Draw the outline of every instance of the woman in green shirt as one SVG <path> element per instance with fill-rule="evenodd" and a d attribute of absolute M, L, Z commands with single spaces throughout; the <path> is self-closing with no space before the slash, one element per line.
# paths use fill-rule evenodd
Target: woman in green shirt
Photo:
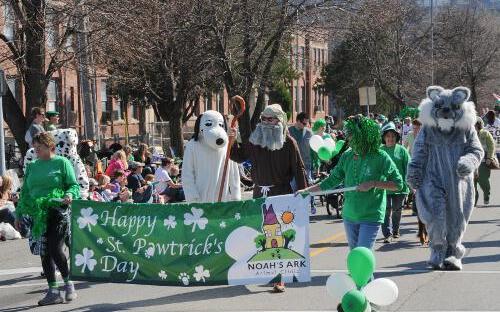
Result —
<path fill-rule="evenodd" d="M 385 218 L 382 227 L 382 232 L 384 236 L 384 243 L 391 243 L 392 238 L 397 239 L 401 236 L 399 231 L 401 219 L 401 215 L 404 201 L 409 192 L 409 188 L 405 181 L 408 163 L 410 162 L 410 157 L 408 151 L 401 145 L 396 143 L 400 141 L 400 135 L 397 131 L 394 123 L 390 122 L 382 127 L 382 145 L 381 149 L 387 153 L 396 165 L 396 166 L 404 181 L 404 185 L 402 189 L 398 191 L 387 191 L 386 207 Z"/>
<path fill-rule="evenodd" d="M 350 249 L 361 246 L 372 249 L 377 235 L 385 216 L 386 202 L 386 190 L 397 191 L 403 188 L 403 180 L 391 158 L 383 151 L 379 149 L 381 141 L 379 126 L 374 121 L 360 115 L 349 118 L 345 127 L 346 136 L 351 147 L 341 157 L 336 167 L 331 171 L 330 176 L 319 184 L 298 192 L 305 193 L 331 189 L 343 183 L 345 187 L 357 187 L 356 191 L 345 193 L 344 205 L 342 214 L 348 242 Z"/>
<path fill-rule="evenodd" d="M 32 238 L 38 247 L 36 251 L 32 250 L 33 254 L 40 254 L 42 265 L 49 287 L 46 296 L 37 303 L 41 305 L 62 303 L 63 299 L 60 294 L 57 285 L 55 273 L 55 265 L 59 270 L 65 282 L 64 288 L 66 301 L 70 301 L 76 298 L 76 294 L 73 283 L 69 279 L 69 270 L 66 257 L 63 251 L 63 246 L 69 230 L 69 206 L 73 199 L 79 198 L 80 194 L 79 186 L 76 180 L 73 167 L 69 160 L 63 157 L 55 155 L 55 140 L 48 132 L 43 132 L 36 135 L 33 139 L 33 145 L 38 159 L 27 166 L 16 214 L 16 228 L 20 225 L 20 219 L 24 216 L 29 216 L 33 219 Z M 59 199 L 60 203 L 50 200 Z"/>

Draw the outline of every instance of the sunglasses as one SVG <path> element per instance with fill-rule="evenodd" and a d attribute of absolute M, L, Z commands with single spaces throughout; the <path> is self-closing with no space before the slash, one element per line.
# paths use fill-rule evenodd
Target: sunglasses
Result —
<path fill-rule="evenodd" d="M 269 117 L 261 116 L 260 120 L 266 122 L 274 122 L 279 121 L 279 119 L 275 117 Z"/>

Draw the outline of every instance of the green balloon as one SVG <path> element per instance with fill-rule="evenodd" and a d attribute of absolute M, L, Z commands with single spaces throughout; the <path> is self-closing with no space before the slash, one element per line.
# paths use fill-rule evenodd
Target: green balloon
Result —
<path fill-rule="evenodd" d="M 347 259 L 347 265 L 349 272 L 355 283 L 359 287 L 365 286 L 372 276 L 375 268 L 375 258 L 373 252 L 369 249 L 365 247 L 356 247 L 349 252 Z"/>
<path fill-rule="evenodd" d="M 335 148 L 332 153 L 332 158 L 338 154 L 343 147 L 345 143 L 345 141 L 344 140 L 340 140 L 336 142 Z"/>
<path fill-rule="evenodd" d="M 329 161 L 331 159 L 332 155 L 332 150 L 329 148 L 325 146 L 323 146 L 318 149 L 318 156 L 321 160 L 325 161 Z"/>
<path fill-rule="evenodd" d="M 348 312 L 361 312 L 365 311 L 368 303 L 364 294 L 360 291 L 356 289 L 353 289 L 348 292 L 343 296 L 341 304 L 343 311 Z"/>

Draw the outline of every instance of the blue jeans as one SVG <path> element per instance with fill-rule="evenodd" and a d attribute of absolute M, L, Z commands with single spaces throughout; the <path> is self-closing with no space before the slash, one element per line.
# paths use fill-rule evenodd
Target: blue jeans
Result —
<path fill-rule="evenodd" d="M 381 225 L 380 223 L 372 222 L 351 222 L 344 219 L 343 221 L 345 229 L 349 247 L 351 249 L 358 247 L 365 247 L 371 249 L 373 249 L 374 244 Z"/>

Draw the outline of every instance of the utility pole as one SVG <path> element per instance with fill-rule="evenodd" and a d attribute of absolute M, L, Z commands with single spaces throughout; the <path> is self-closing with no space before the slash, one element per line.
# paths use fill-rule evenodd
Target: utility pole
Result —
<path fill-rule="evenodd" d="M 0 175 L 2 175 L 6 172 L 5 157 L 5 150 L 4 135 L 5 137 L 4 129 L 4 125 L 3 102 L 3 97 L 6 92 L 7 85 L 5 81 L 5 78 L 4 71 L 0 69 Z"/>
<path fill-rule="evenodd" d="M 85 17 L 81 2 L 76 1 L 76 4 L 80 6 L 80 13 L 82 15 L 78 17 L 77 25 L 78 29 L 76 34 L 78 54 L 78 74 L 80 82 L 80 91 L 82 96 L 85 122 L 84 133 L 84 137 L 91 140 L 95 138 L 95 126 L 96 128 L 94 106 L 91 97 L 92 95 L 90 87 L 88 68 L 89 60 L 88 53 L 88 46 L 85 21 Z"/>
<path fill-rule="evenodd" d="M 434 29 L 433 10 L 433 5 L 434 7 L 433 1 L 435 0 L 430 0 L 430 11 L 431 31 L 431 85 L 434 85 Z"/>

